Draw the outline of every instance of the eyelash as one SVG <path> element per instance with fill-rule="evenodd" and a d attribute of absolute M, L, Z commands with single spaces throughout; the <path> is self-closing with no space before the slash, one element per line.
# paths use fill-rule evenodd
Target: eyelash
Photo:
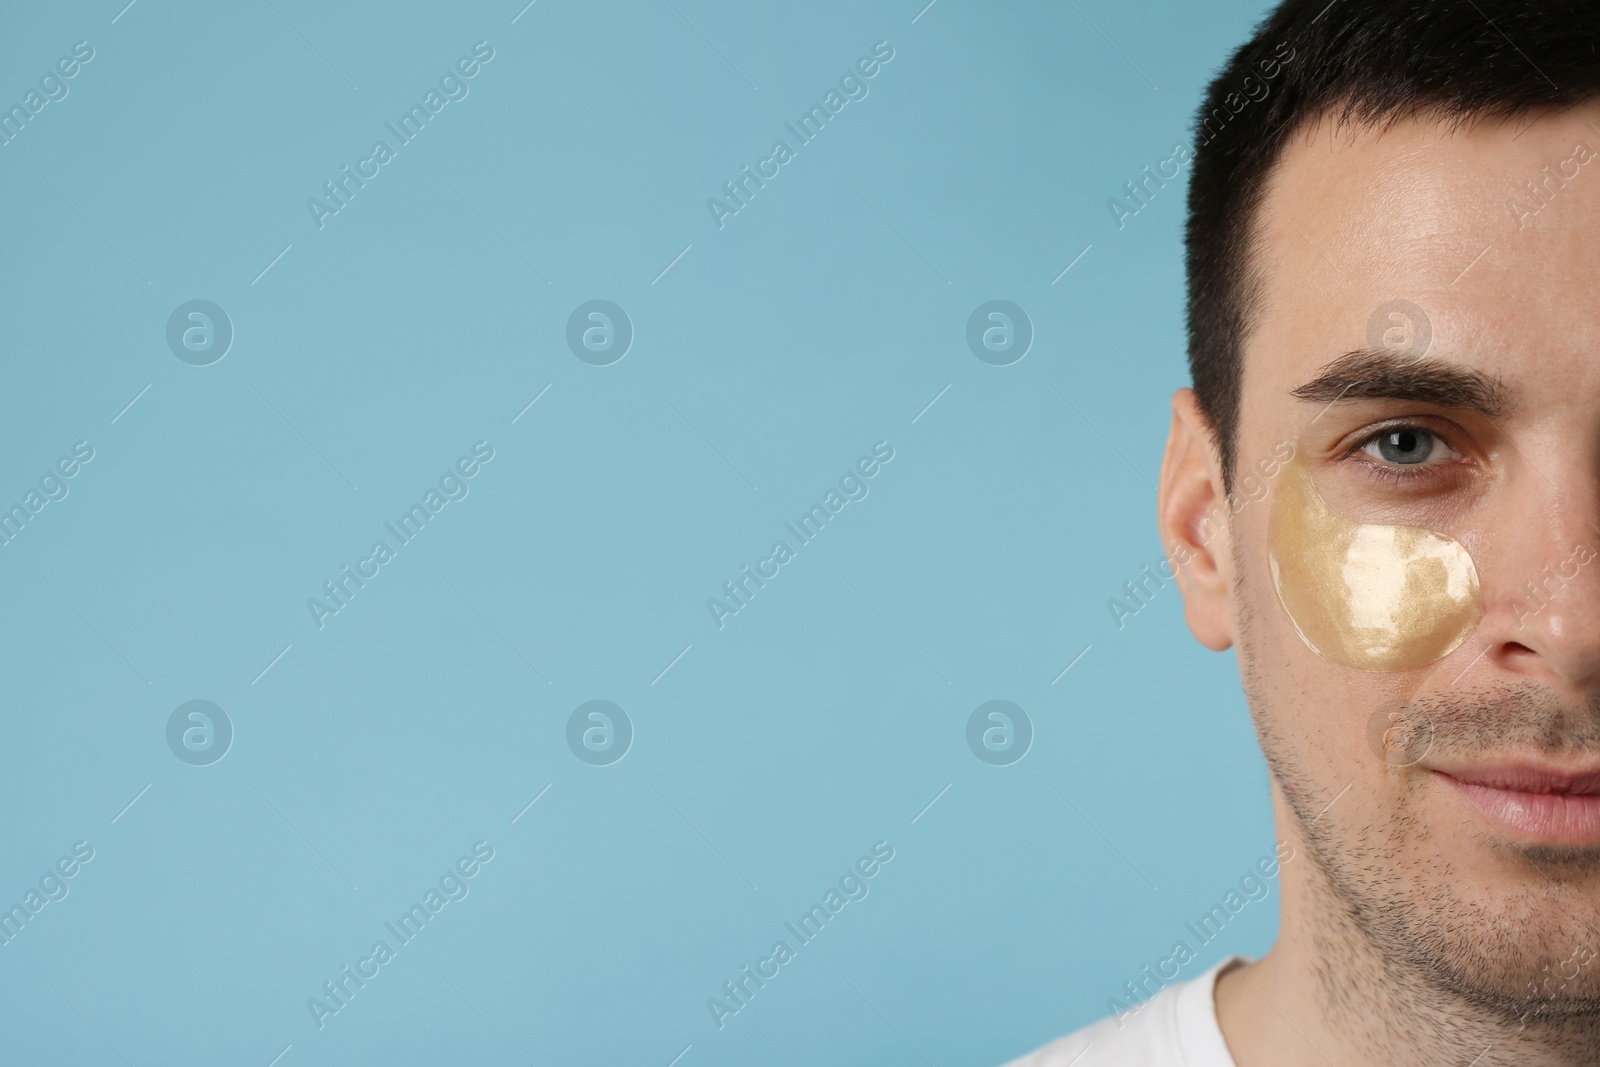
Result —
<path fill-rule="evenodd" d="M 1384 436 L 1397 432 L 1408 431 L 1425 434 L 1437 441 L 1454 454 L 1456 450 L 1445 435 L 1429 427 L 1413 423 L 1395 423 L 1376 429 L 1357 441 L 1346 457 L 1360 463 L 1367 475 L 1375 480 L 1391 485 L 1414 484 L 1420 479 L 1435 479 L 1442 476 L 1438 469 L 1446 464 L 1390 465 L 1374 459 L 1366 452 L 1367 447 Z"/>

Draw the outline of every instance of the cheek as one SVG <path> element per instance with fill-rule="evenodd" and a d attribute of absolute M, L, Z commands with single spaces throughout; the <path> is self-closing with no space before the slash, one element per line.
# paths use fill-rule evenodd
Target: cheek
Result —
<path fill-rule="evenodd" d="M 1308 818 L 1316 817 L 1348 785 L 1354 785 L 1323 822 L 1335 826 L 1334 814 L 1348 817 L 1366 804 L 1362 796 L 1377 787 L 1372 779 L 1386 775 L 1383 758 L 1370 749 L 1368 723 L 1374 710 L 1408 698 L 1425 672 L 1360 670 L 1340 665 L 1322 653 L 1289 615 L 1275 587 L 1270 562 L 1269 511 L 1281 488 L 1277 483 L 1256 519 L 1238 530 L 1240 579 L 1236 593 L 1238 657 L 1249 706 L 1263 750 L 1286 797 Z"/>
<path fill-rule="evenodd" d="M 1403 832 L 1407 812 L 1414 813 L 1432 776 L 1408 769 L 1426 755 L 1431 733 L 1415 748 L 1387 711 L 1405 708 L 1435 670 L 1430 668 L 1474 633 L 1483 611 L 1476 566 L 1466 548 L 1449 537 L 1421 528 L 1354 523 L 1333 510 L 1315 489 L 1299 450 L 1283 466 L 1258 514 L 1242 516 L 1237 563 L 1242 572 L 1236 594 L 1240 664 L 1252 714 L 1276 786 L 1311 831 L 1335 851 L 1364 825 L 1384 840 Z"/>

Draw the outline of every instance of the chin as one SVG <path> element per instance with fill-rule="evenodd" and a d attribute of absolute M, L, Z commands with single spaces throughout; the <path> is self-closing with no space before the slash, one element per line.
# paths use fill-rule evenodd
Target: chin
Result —
<path fill-rule="evenodd" d="M 1588 844 L 1528 843 L 1514 841 L 1470 810 L 1463 812 L 1449 783 L 1430 782 L 1413 818 L 1403 819 L 1383 869 L 1393 882 L 1348 887 L 1367 898 L 1361 910 L 1373 915 L 1367 932 L 1381 941 L 1386 958 L 1408 961 L 1419 978 L 1506 1017 L 1523 1017 L 1533 1004 L 1543 1016 L 1592 1015 L 1600 1010 L 1600 849 Z"/>

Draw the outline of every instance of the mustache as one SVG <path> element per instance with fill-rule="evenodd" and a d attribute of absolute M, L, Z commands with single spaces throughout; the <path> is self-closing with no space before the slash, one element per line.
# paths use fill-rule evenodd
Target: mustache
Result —
<path fill-rule="evenodd" d="M 1374 710 L 1367 723 L 1367 744 L 1383 761 L 1395 766 L 1411 766 L 1430 756 L 1466 758 L 1518 750 L 1555 758 L 1586 754 L 1600 760 L 1600 692 L 1596 692 L 1581 705 L 1570 704 L 1536 683 L 1518 683 L 1483 689 L 1432 694 L 1410 700 L 1386 702 Z"/>

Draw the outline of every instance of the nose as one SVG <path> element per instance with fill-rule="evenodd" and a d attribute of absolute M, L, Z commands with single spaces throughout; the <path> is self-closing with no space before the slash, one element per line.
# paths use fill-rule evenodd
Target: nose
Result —
<path fill-rule="evenodd" d="M 1481 561 L 1475 552 L 1486 609 L 1477 634 L 1484 656 L 1501 668 L 1564 687 L 1583 697 L 1600 687 L 1600 493 L 1592 479 L 1575 471 L 1561 482 L 1530 485 L 1530 500 L 1505 517 Z"/>

